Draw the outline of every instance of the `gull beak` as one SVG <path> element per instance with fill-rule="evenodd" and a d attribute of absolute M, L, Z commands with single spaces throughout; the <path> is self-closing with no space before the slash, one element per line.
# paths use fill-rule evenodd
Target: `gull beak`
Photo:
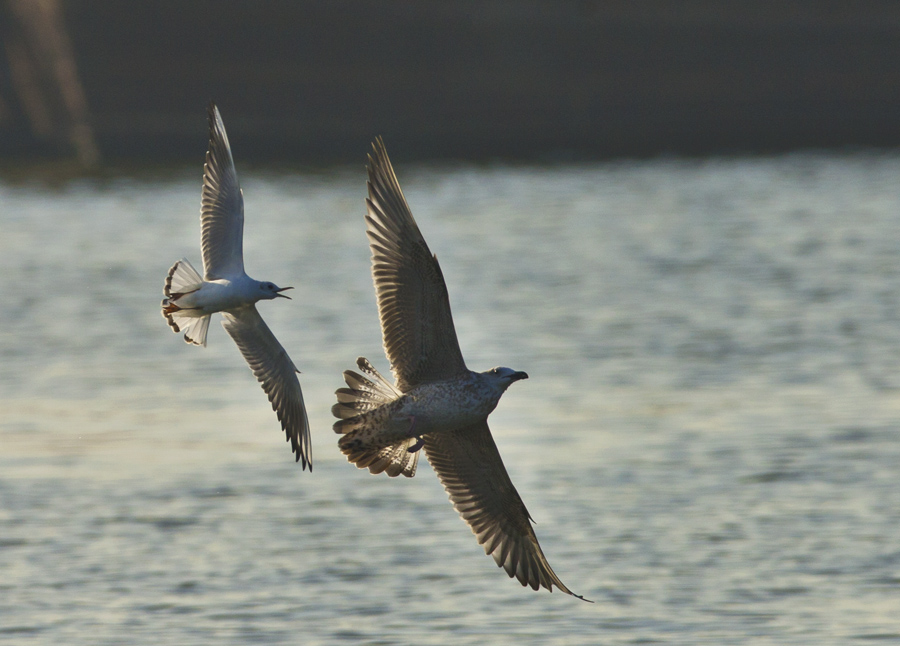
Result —
<path fill-rule="evenodd" d="M 293 289 L 293 287 L 285 287 L 277 290 L 276 289 L 277 293 L 276 296 L 279 297 L 285 298 L 289 300 L 291 300 L 291 298 L 279 292 L 282 292 L 288 290 Z"/>

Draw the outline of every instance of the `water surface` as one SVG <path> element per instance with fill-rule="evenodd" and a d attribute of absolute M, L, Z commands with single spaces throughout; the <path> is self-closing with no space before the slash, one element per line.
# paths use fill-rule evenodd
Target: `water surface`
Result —
<path fill-rule="evenodd" d="M 243 171 L 246 208 L 245 265 L 252 276 L 295 287 L 292 302 L 262 303 L 261 312 L 300 368 L 313 433 L 314 473 L 300 472 L 259 387 L 226 333 L 213 325 L 207 349 L 190 348 L 169 331 L 158 309 L 165 272 L 182 255 L 199 265 L 199 171 L 63 181 L 0 179 L 0 631 L 0 642 L 39 644 L 745 644 L 896 643 L 900 636 L 900 156 L 883 154 L 805 155 L 770 158 L 659 161 L 552 167 L 397 167 L 407 198 L 445 273 L 462 351 L 473 370 L 506 364 L 532 377 L 513 386 L 490 419 L 493 432 L 551 564 L 567 586 L 597 603 L 520 588 L 484 555 L 424 460 L 414 480 L 375 477 L 344 462 L 331 429 L 333 393 L 360 354 L 385 370 L 363 223 L 363 166 L 324 172 Z"/>

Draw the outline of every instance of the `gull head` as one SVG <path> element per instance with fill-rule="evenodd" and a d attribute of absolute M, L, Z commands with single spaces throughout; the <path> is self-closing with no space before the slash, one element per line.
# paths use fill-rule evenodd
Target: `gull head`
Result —
<path fill-rule="evenodd" d="M 488 371 L 482 373 L 491 384 L 503 391 L 505 391 L 513 382 L 528 378 L 527 373 L 520 371 L 516 371 L 506 367 L 496 367 Z"/>
<path fill-rule="evenodd" d="M 292 289 L 294 287 L 288 287 L 280 288 L 272 282 L 259 282 L 258 286 L 260 294 L 260 300 L 270 300 L 279 297 L 290 299 L 289 297 L 281 293 L 281 292 Z"/>

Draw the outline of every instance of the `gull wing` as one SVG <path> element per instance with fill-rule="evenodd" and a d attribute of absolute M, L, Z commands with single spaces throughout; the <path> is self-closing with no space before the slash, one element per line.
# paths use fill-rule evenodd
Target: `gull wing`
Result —
<path fill-rule="evenodd" d="M 223 326 L 236 343 L 242 354 L 267 395 L 296 456 L 297 461 L 302 461 L 303 468 L 312 470 L 310 433 L 306 411 L 296 369 L 289 356 L 263 320 L 254 305 L 234 310 L 221 312 L 224 318 Z"/>
<path fill-rule="evenodd" d="M 563 592 L 584 599 L 569 590 L 554 573 L 542 551 L 532 527 L 530 515 L 510 479 L 487 424 L 485 421 L 451 432 L 426 434 L 424 447 L 429 461 L 447 492 L 454 507 L 470 527 L 487 554 L 491 554 L 497 564 L 524 586 L 531 586 L 535 591 L 541 586 L 551 591 L 554 585 Z"/>
<path fill-rule="evenodd" d="M 208 107 L 209 133 L 209 146 L 204 167 L 201 213 L 201 248 L 206 281 L 226 278 L 231 279 L 244 275 L 242 241 L 244 220 L 242 192 L 236 174 L 229 142 L 221 116 L 215 104 L 211 102 Z"/>
<path fill-rule="evenodd" d="M 466 371 L 453 323 L 447 290 L 437 258 L 430 251 L 411 213 L 390 162 L 382 141 L 379 137 L 373 144 L 373 152 L 368 158 L 367 234 L 372 252 L 373 272 L 385 351 L 400 390 L 406 391 L 418 384 L 452 378 Z"/>

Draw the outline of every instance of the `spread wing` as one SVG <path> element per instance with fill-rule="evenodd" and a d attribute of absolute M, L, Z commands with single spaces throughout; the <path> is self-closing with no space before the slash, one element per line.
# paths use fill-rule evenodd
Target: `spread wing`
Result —
<path fill-rule="evenodd" d="M 244 217 L 242 193 L 239 185 L 227 136 L 221 116 L 216 106 L 211 102 L 208 108 L 209 132 L 209 146 L 204 167 L 201 213 L 201 249 L 206 280 L 238 277 L 244 274 L 242 243 Z"/>
<path fill-rule="evenodd" d="M 394 172 L 382 141 L 379 137 L 368 160 L 367 233 L 372 253 L 373 271 L 385 351 L 400 389 L 406 391 L 418 384 L 452 378 L 466 371 L 453 323 L 447 290 L 438 261 L 430 251 L 411 213 Z"/>
<path fill-rule="evenodd" d="M 310 433 L 306 411 L 296 369 L 289 356 L 265 323 L 254 306 L 221 312 L 224 318 L 223 326 L 236 343 L 242 354 L 267 395 L 296 456 L 296 461 L 301 461 L 304 469 L 308 466 L 312 471 Z"/>
<path fill-rule="evenodd" d="M 468 524 L 487 554 L 491 554 L 497 564 L 524 586 L 530 586 L 535 590 L 542 586 L 551 591 L 554 585 L 563 592 L 584 599 L 569 590 L 554 573 L 543 553 L 532 528 L 530 515 L 508 476 L 486 421 L 456 431 L 426 435 L 424 447 L 429 461 L 447 492 L 454 507 Z"/>

